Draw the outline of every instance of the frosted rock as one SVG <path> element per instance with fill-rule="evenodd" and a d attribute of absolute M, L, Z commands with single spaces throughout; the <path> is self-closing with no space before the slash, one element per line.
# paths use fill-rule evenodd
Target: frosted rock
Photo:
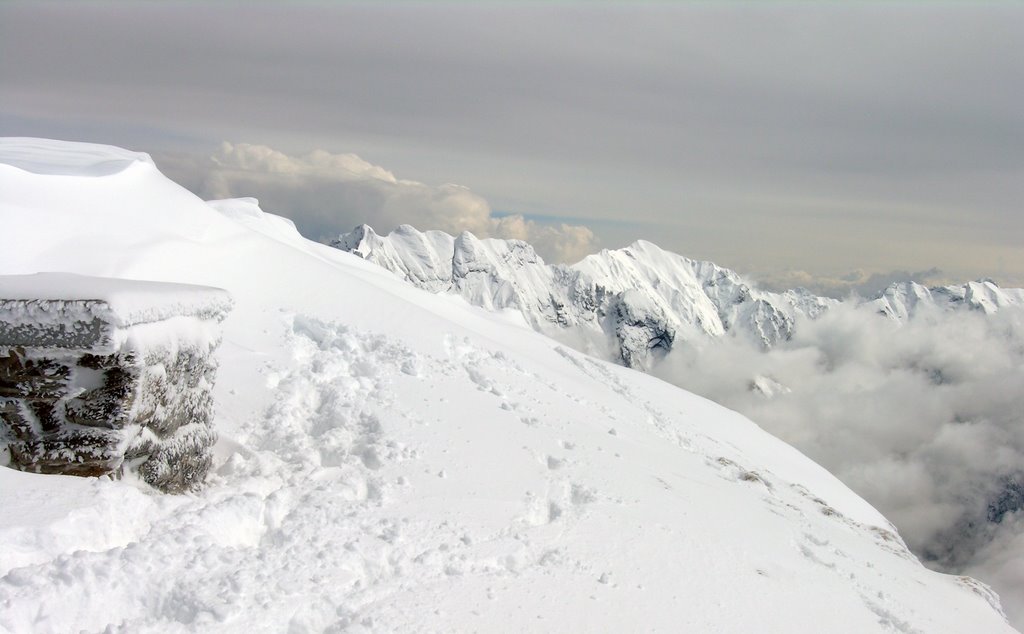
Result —
<path fill-rule="evenodd" d="M 178 492 L 198 488 L 211 464 L 211 448 L 217 437 L 212 427 L 213 402 L 211 393 L 216 367 L 213 353 L 219 342 L 218 324 L 232 307 L 227 292 L 207 287 L 80 276 L 61 272 L 20 276 L 0 276 L 0 420 L 12 466 L 25 471 L 86 476 L 121 475 L 126 465 L 137 470 L 143 479 L 160 490 Z"/>

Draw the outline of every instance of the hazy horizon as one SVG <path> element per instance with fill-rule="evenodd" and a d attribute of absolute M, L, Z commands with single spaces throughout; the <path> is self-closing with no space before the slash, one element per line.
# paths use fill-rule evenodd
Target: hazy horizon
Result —
<path fill-rule="evenodd" d="M 265 210 L 292 217 L 310 238 L 365 222 L 387 232 L 395 224 L 531 240 L 548 259 L 565 260 L 644 238 L 688 257 L 711 260 L 775 286 L 801 285 L 837 293 L 865 282 L 923 277 L 929 283 L 990 277 L 1003 286 L 1024 286 L 1024 134 L 1023 7 L 1000 4 L 885 5 L 705 4 L 634 6 L 319 5 L 7 3 L 0 7 L 0 134 L 112 143 L 151 153 L 167 174 L 198 193 L 262 198 Z M 352 176 L 349 153 L 395 176 L 394 186 Z"/>

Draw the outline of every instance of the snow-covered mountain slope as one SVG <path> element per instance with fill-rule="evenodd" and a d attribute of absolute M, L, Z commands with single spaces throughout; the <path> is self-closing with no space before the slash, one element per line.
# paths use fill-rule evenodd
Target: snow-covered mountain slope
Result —
<path fill-rule="evenodd" d="M 491 309 L 516 308 L 535 329 L 599 356 L 621 360 L 626 366 L 644 368 L 679 341 L 738 332 L 767 348 L 791 336 L 796 315 L 816 316 L 834 301 L 799 290 L 776 293 L 757 290 L 734 272 L 709 262 L 693 261 L 641 240 L 620 250 L 605 250 L 571 266 L 546 264 L 528 243 L 515 240 L 479 239 L 467 232 L 456 237 L 437 231 L 420 232 L 406 224 L 384 237 L 365 224 L 331 242 L 333 246 L 371 261 L 430 291 L 458 293 L 472 304 Z"/>
<path fill-rule="evenodd" d="M 167 497 L 134 482 L 33 475 L 0 468 L 0 629 L 13 632 L 114 631 L 508 631 L 1011 632 L 991 591 L 975 580 L 927 571 L 907 550 L 886 519 L 819 466 L 737 414 L 644 374 L 590 358 L 455 297 L 424 293 L 356 257 L 301 239 L 288 224 L 261 212 L 252 201 L 204 203 L 162 176 L 148 159 L 116 148 L 10 138 L 0 142 L 0 223 L 7 239 L 0 253 L 0 274 L 54 271 L 203 284 L 228 289 L 237 304 L 225 323 L 216 394 L 220 440 L 215 474 L 201 495 Z"/>

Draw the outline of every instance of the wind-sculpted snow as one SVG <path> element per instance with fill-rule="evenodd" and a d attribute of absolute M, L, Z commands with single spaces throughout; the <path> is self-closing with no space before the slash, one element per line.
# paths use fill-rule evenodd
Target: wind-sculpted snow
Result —
<path fill-rule="evenodd" d="M 33 174 L 86 177 L 114 175 L 138 164 L 153 164 L 148 154 L 135 152 L 112 146 L 95 144 L 78 144 L 72 147 L 65 143 L 48 139 L 28 138 L 14 138 L 0 145 L 0 162 Z"/>
<path fill-rule="evenodd" d="M 345 253 L 296 238 L 288 226 L 224 203 L 220 212 L 167 183 L 152 166 L 137 166 L 119 175 L 69 181 L 54 176 L 39 180 L 0 166 L 0 218 L 12 244 L 34 247 L 0 251 L 3 271 L 64 270 L 218 286 L 231 292 L 237 307 L 225 322 L 216 395 L 219 441 L 214 472 L 206 489 L 193 496 L 161 496 L 137 482 L 38 476 L 1 469 L 0 629 L 15 632 L 64 631 L 655 631 L 1010 632 L 992 592 L 974 579 L 941 575 L 920 565 L 885 518 L 819 466 L 733 412 L 649 376 L 589 357 L 450 297 L 426 294 Z M 74 223 L 84 208 L 92 223 Z"/>

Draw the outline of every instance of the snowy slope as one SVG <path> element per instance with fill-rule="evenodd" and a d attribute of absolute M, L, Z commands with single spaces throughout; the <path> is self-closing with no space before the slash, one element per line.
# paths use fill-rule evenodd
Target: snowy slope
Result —
<path fill-rule="evenodd" d="M 875 298 L 849 297 L 842 301 L 817 297 L 803 290 L 766 294 L 734 272 L 709 263 L 691 261 L 642 240 L 626 248 L 592 255 L 572 266 L 545 266 L 525 243 L 402 229 L 381 237 L 364 225 L 333 244 L 376 263 L 428 291 L 456 293 L 477 306 L 509 308 L 522 314 L 534 328 L 578 350 L 645 371 L 746 414 L 832 471 L 883 511 L 900 527 L 909 546 L 936 570 L 977 574 L 995 585 L 1013 624 L 1024 625 L 1024 579 L 1015 569 L 1024 556 L 1024 443 L 1021 439 L 1021 352 L 1024 348 L 1024 290 L 1000 288 L 990 280 L 930 288 L 911 282 L 893 284 Z M 450 265 L 455 261 L 475 263 L 472 267 Z M 530 257 L 511 258 L 508 253 L 529 253 Z"/>
<path fill-rule="evenodd" d="M 800 290 L 776 293 L 757 290 L 735 273 L 709 262 L 693 261 L 641 240 L 620 250 L 605 250 L 571 266 L 545 264 L 529 244 L 517 240 L 479 239 L 467 232 L 456 237 L 437 231 L 420 232 L 406 224 L 386 236 L 379 236 L 365 224 L 331 242 L 332 246 L 355 254 L 400 275 L 404 279 L 427 291 L 457 293 L 472 304 L 490 309 L 516 308 L 534 328 L 597 356 L 616 359 L 631 367 L 644 368 L 676 343 L 703 337 L 739 333 L 767 348 L 791 337 L 796 315 L 814 317 L 834 302 Z"/>
<path fill-rule="evenodd" d="M 651 377 L 587 357 L 456 297 L 424 293 L 350 254 L 302 240 L 289 224 L 259 211 L 253 201 L 204 203 L 162 176 L 144 156 L 100 146 L 12 138 L 0 142 L 0 219 L 7 239 L 0 253 L 0 273 L 56 271 L 202 284 L 228 289 L 237 304 L 226 322 L 217 390 L 219 442 L 216 473 L 201 496 L 165 496 L 136 483 L 30 475 L 0 468 L 0 629 L 14 632 L 77 631 L 509 631 L 1010 632 L 992 593 L 975 580 L 938 574 L 921 567 L 881 515 L 820 467 L 741 416 Z"/>

